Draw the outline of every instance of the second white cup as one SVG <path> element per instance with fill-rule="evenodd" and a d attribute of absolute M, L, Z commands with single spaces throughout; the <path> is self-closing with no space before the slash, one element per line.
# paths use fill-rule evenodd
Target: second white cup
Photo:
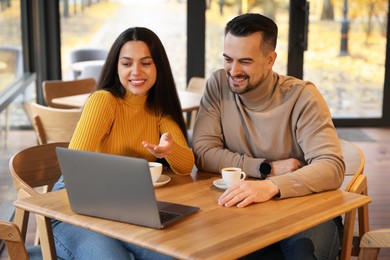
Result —
<path fill-rule="evenodd" d="M 156 183 L 157 181 L 160 177 L 162 173 L 162 168 L 163 170 L 162 164 L 157 162 L 149 162 L 149 167 L 153 183 Z"/>
<path fill-rule="evenodd" d="M 221 172 L 222 172 L 222 177 L 225 184 L 229 187 L 236 183 L 237 182 L 242 179 L 245 179 L 246 175 L 245 172 L 242 171 L 241 168 L 233 167 L 226 167 L 228 168 L 223 168 Z"/>

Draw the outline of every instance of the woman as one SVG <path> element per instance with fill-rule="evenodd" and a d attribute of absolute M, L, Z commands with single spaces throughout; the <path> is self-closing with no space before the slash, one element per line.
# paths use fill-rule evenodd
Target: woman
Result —
<path fill-rule="evenodd" d="M 158 159 L 165 159 L 176 175 L 190 175 L 194 162 L 194 156 L 186 141 L 186 129 L 179 100 L 169 62 L 164 47 L 156 34 L 146 28 L 134 27 L 126 30 L 118 37 L 112 46 L 102 72 L 97 90 L 89 98 L 84 107 L 82 115 L 68 148 L 143 158 L 149 161 L 154 161 Z M 148 259 L 168 258 L 167 256 L 87 230 L 57 221 L 53 221 L 53 230 L 58 257 L 66 259 Z M 65 186 L 61 178 L 56 184 L 54 189 L 60 189 Z"/>

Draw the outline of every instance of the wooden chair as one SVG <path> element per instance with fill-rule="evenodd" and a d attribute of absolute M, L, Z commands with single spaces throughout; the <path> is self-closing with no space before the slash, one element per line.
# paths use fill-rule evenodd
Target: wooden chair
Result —
<path fill-rule="evenodd" d="M 38 259 L 42 259 L 41 246 L 34 246 L 26 248 L 24 241 L 17 225 L 13 223 L 0 220 L 0 240 L 4 240 L 6 248 L 8 252 L 8 258 L 11 260 L 19 260 Z"/>
<path fill-rule="evenodd" d="M 49 142 L 69 142 L 72 136 L 81 115 L 81 109 L 62 109 L 43 106 L 35 103 L 30 103 L 31 116 L 35 132 L 36 132 L 39 144 L 45 144 Z"/>
<path fill-rule="evenodd" d="M 95 79 L 91 78 L 85 78 L 87 79 L 82 79 L 66 81 L 58 80 L 47 80 L 42 83 L 43 93 L 44 98 L 46 103 L 49 107 L 66 109 L 73 108 L 77 108 L 71 106 L 56 104 L 52 102 L 52 99 L 56 98 L 69 96 L 73 95 L 93 93 L 91 92 L 96 89 L 96 83 Z"/>
<path fill-rule="evenodd" d="M 358 147 L 350 142 L 340 139 L 340 143 L 343 153 L 344 160 L 346 165 L 346 169 L 345 176 L 352 178 L 348 183 L 345 189 L 347 191 L 363 195 L 367 195 L 367 181 L 366 176 L 363 175 L 365 162 L 364 155 Z M 358 256 L 359 252 L 359 243 L 363 236 L 369 229 L 368 204 L 356 210 L 358 211 L 358 218 L 359 234 L 355 236 L 354 233 L 355 220 L 356 216 L 356 211 L 345 214 L 344 221 L 344 229 L 343 238 L 340 255 L 340 259 L 350 259 L 351 256 Z"/>
<path fill-rule="evenodd" d="M 204 94 L 203 93 L 206 86 L 206 78 L 198 77 L 192 77 L 188 83 L 186 90 L 186 91 L 198 93 Z M 187 128 L 189 129 L 193 129 L 195 122 L 196 116 L 198 111 L 196 110 L 190 112 L 186 114 Z"/>
<path fill-rule="evenodd" d="M 56 147 L 68 147 L 69 142 L 55 142 L 57 143 L 52 143 L 34 146 L 15 153 L 11 158 L 9 162 L 9 167 L 13 180 L 15 188 L 18 193 L 18 199 L 20 199 L 41 193 L 51 191 L 55 183 L 60 178 L 61 174 L 55 150 Z M 15 209 L 14 223 L 19 227 L 23 241 L 25 240 L 28 221 L 29 216 L 29 212 L 24 211 L 17 208 Z M 41 216 L 37 216 L 37 221 L 43 229 L 38 233 L 51 235 L 50 223 Z M 53 240 L 46 236 L 40 238 L 42 244 L 46 242 L 49 246 L 45 248 L 50 248 L 50 252 L 42 252 L 45 254 L 55 255 Z"/>
<path fill-rule="evenodd" d="M 186 89 L 188 91 L 199 93 L 203 93 L 206 86 L 206 78 L 200 77 L 192 77 L 189 82 Z"/>
<path fill-rule="evenodd" d="M 390 229 L 388 228 L 386 229 L 380 229 L 368 231 L 368 232 L 364 234 L 361 240 L 360 245 L 360 251 L 358 259 L 361 260 L 374 260 L 378 259 L 379 252 L 381 248 L 390 248 Z"/>

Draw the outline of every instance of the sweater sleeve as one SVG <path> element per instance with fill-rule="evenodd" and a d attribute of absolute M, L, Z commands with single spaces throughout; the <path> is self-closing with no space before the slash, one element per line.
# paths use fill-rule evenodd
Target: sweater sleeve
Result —
<path fill-rule="evenodd" d="M 301 93 L 299 101 L 295 105 L 294 111 L 292 114 L 293 121 L 296 122 L 296 129 L 295 133 L 297 142 L 304 153 L 304 159 L 307 165 L 291 173 L 268 178 L 280 189 L 280 198 L 300 196 L 318 192 L 340 188 L 344 178 L 345 166 L 337 134 L 332 121 L 330 112 L 325 101 L 314 85 L 308 84 Z"/>
<path fill-rule="evenodd" d="M 169 156 L 165 158 L 176 175 L 187 175 L 191 173 L 194 165 L 194 155 L 191 148 L 189 148 L 185 138 L 179 126 L 169 117 L 163 117 L 160 123 L 160 133 L 161 135 L 166 132 L 168 132 L 173 136 L 174 142 L 173 148 Z"/>
<path fill-rule="evenodd" d="M 205 91 L 201 100 L 199 112 L 198 112 L 193 133 L 193 146 L 197 169 L 205 171 L 219 173 L 222 168 L 231 166 L 240 167 L 250 176 L 253 174 L 248 170 L 250 164 L 255 170 L 260 160 L 252 158 L 249 156 L 227 149 L 225 145 L 225 139 L 222 127 L 221 103 L 222 95 L 219 82 L 222 81 L 220 74 L 214 73 L 207 82 Z M 237 136 L 238 140 L 241 136 Z M 231 122 L 235 124 L 234 120 Z"/>
<path fill-rule="evenodd" d="M 69 148 L 74 149 L 90 151 L 97 151 L 100 144 L 104 137 L 109 133 L 111 125 L 114 120 L 115 114 L 115 97 L 110 93 L 106 91 L 97 91 L 89 97 L 85 105 L 80 119 L 70 142 Z"/>

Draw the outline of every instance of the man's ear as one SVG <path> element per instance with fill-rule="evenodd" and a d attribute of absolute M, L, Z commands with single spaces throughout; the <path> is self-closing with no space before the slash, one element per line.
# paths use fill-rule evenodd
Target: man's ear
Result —
<path fill-rule="evenodd" d="M 273 66 L 277 57 L 277 55 L 276 51 L 272 51 L 268 53 L 267 57 L 268 61 L 268 65 L 271 67 Z"/>

